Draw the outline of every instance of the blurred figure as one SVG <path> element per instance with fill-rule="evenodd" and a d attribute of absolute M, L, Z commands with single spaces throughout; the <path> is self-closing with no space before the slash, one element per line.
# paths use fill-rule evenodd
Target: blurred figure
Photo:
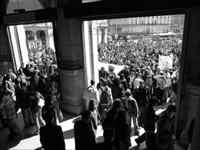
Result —
<path fill-rule="evenodd" d="M 170 150 L 174 150 L 175 135 L 174 130 L 174 123 L 176 108 L 177 107 L 173 105 L 169 105 L 167 108 L 167 110 L 163 112 L 161 117 L 159 119 L 157 125 L 157 131 L 156 133 L 158 137 L 158 142 L 161 146 L 162 148 Z"/>
<path fill-rule="evenodd" d="M 75 150 L 94 150 L 96 146 L 95 135 L 95 133 L 93 125 L 91 121 L 92 119 L 92 115 L 91 111 L 87 110 L 85 110 L 82 114 L 81 116 L 82 120 L 76 121 L 74 125 L 74 130 L 75 146 Z"/>
<path fill-rule="evenodd" d="M 54 114 L 52 113 L 46 113 L 43 117 L 45 121 L 46 125 L 40 128 L 40 142 L 44 150 L 65 150 L 65 143 L 63 133 L 61 126 L 56 125 L 52 122 L 54 122 Z"/>

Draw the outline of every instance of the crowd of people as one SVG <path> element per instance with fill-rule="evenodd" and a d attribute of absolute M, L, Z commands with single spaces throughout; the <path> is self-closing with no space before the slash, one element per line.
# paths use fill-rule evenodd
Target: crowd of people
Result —
<path fill-rule="evenodd" d="M 27 66 L 23 66 L 18 70 L 16 74 L 10 68 L 4 76 L 0 75 L 0 121 L 3 129 L 4 128 L 8 127 L 10 131 L 8 138 L 12 140 L 16 140 L 21 138 L 21 134 L 19 129 L 15 122 L 15 117 L 18 117 L 17 112 L 21 110 L 24 122 L 24 128 L 27 129 L 32 126 L 35 126 L 35 131 L 32 132 L 33 135 L 39 135 L 40 127 L 45 125 L 45 117 L 48 112 L 52 112 L 54 115 L 53 119 L 56 126 L 63 119 L 63 115 L 59 107 L 59 103 L 61 102 L 62 98 L 61 94 L 60 85 L 59 75 L 55 68 L 51 64 L 47 69 L 43 68 L 39 69 L 37 65 L 33 65 L 32 63 L 25 64 Z"/>

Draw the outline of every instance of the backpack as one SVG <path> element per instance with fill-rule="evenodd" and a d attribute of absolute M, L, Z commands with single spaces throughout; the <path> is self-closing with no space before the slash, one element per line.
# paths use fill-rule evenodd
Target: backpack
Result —
<path fill-rule="evenodd" d="M 108 89 L 107 87 L 105 91 L 103 91 L 103 89 L 101 87 L 100 88 L 102 92 L 100 99 L 100 103 L 103 104 L 109 104 L 110 103 L 110 99 L 107 93 L 107 89 Z"/>

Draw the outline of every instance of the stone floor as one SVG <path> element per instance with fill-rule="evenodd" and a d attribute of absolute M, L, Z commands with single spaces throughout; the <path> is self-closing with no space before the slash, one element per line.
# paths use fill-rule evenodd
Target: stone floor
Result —
<path fill-rule="evenodd" d="M 39 136 L 33 136 L 32 137 L 31 132 L 34 131 L 34 127 L 32 127 L 28 129 L 24 129 L 24 125 L 22 117 L 22 115 L 19 111 L 19 115 L 16 119 L 17 124 L 22 134 L 22 139 L 19 141 L 10 141 L 7 137 L 7 136 L 9 133 L 9 132 L 8 128 L 2 129 L 0 129 L 0 149 L 2 150 L 6 150 L 10 149 L 15 150 L 42 150 L 41 145 L 39 140 Z M 73 150 L 75 149 L 74 136 L 74 129 L 73 131 L 74 122 L 79 119 L 80 119 L 80 116 L 71 115 L 71 114 L 64 113 L 64 119 L 60 124 L 62 128 L 65 140 L 66 150 Z M 130 150 L 140 150 L 145 147 L 145 143 L 143 143 L 138 147 L 134 140 L 137 137 L 133 135 L 131 138 L 132 148 L 131 146 Z M 103 137 L 102 136 L 103 132 L 100 125 L 99 127 L 98 125 L 97 136 L 97 140 L 98 142 L 103 141 Z M 156 106 L 156 113 L 158 114 L 163 111 L 164 111 L 168 103 L 161 106 Z M 185 150 L 185 149 L 179 146 L 179 144 L 176 144 L 175 147 L 176 150 Z M 142 128 L 140 131 L 141 133 L 145 131 Z"/>

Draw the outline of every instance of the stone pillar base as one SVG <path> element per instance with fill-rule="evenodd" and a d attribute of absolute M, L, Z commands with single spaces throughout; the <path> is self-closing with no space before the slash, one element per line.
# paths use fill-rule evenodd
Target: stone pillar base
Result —
<path fill-rule="evenodd" d="M 62 111 L 72 113 L 70 114 L 80 115 L 84 109 L 83 101 L 84 81 L 83 73 L 83 69 L 77 70 L 67 70 L 59 69 L 58 71 L 60 75 L 61 89 L 63 101 L 62 102 L 60 105 L 60 107 Z"/>

